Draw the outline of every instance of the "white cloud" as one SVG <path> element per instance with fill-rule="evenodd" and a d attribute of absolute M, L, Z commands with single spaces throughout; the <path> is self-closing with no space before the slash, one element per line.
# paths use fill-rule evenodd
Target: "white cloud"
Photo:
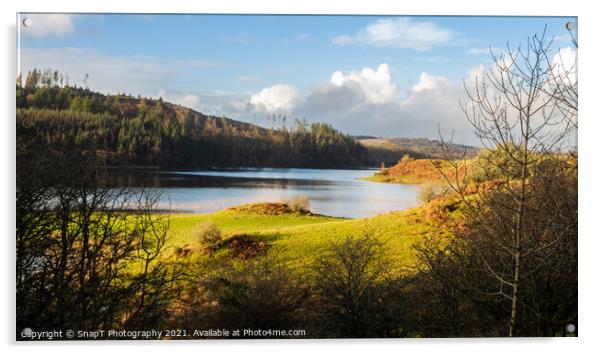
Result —
<path fill-rule="evenodd" d="M 458 101 L 466 96 L 461 85 L 446 78 L 425 73 L 415 78 L 414 84 L 402 89 L 395 84 L 394 73 L 387 64 L 350 71 L 334 71 L 319 82 L 303 90 L 284 83 L 267 87 L 257 92 L 230 92 L 177 89 L 180 76 L 169 60 L 160 61 L 152 58 L 128 59 L 103 55 L 91 49 L 41 49 L 23 48 L 21 54 L 21 72 L 25 74 L 34 67 L 41 68 L 53 68 L 70 75 L 70 84 L 82 85 L 86 72 L 90 75 L 89 85 L 94 91 L 114 93 L 122 92 L 151 97 L 163 97 L 165 101 L 181 104 L 204 113 L 260 124 L 264 113 L 280 112 L 296 118 L 306 117 L 310 122 L 320 121 L 328 123 L 349 134 L 364 134 L 384 136 L 407 136 L 436 138 L 438 122 L 446 132 L 456 131 L 455 136 L 462 142 L 476 142 L 463 114 L 459 108 Z"/>
<path fill-rule="evenodd" d="M 475 145 L 481 144 L 459 105 L 468 99 L 463 83 L 446 77 L 423 72 L 404 90 L 396 86 L 392 72 L 387 64 L 382 64 L 375 68 L 368 67 L 355 71 L 335 71 L 327 78 L 315 84 L 302 93 L 288 85 L 282 85 L 295 94 L 295 101 L 289 105 L 288 113 L 294 117 L 305 117 L 311 122 L 326 122 L 347 133 L 383 136 L 396 136 L 438 138 L 438 127 L 447 139 L 453 134 L 454 142 Z M 486 73 L 493 75 L 490 65 L 479 65 L 470 69 L 466 74 L 467 89 L 472 92 L 476 79 L 483 79 Z M 576 52 L 565 47 L 554 59 L 555 62 L 574 63 Z M 497 64 L 507 67 L 513 65 L 509 57 L 502 57 Z M 252 97 L 273 98 L 279 95 L 267 94 L 269 88 Z M 247 114 L 257 112 L 253 105 L 247 104 L 244 108 Z"/>
<path fill-rule="evenodd" d="M 381 64 L 376 69 L 367 67 L 357 71 L 334 71 L 328 80 L 316 83 L 303 93 L 293 86 L 281 84 L 266 88 L 248 98 L 233 99 L 224 108 L 230 110 L 235 118 L 250 121 L 251 115 L 259 116 L 263 113 L 282 111 L 293 117 L 305 117 L 311 122 L 326 122 L 349 134 L 363 134 L 383 136 L 396 136 L 438 138 L 438 125 L 447 134 L 454 132 L 455 141 L 460 143 L 479 144 L 459 105 L 459 100 L 466 96 L 462 85 L 442 76 L 436 76 L 425 72 L 420 74 L 415 83 L 406 90 L 400 91 L 387 64 Z"/>
<path fill-rule="evenodd" d="M 24 14 L 20 17 L 22 21 L 20 25 L 22 35 L 29 35 L 34 37 L 57 36 L 67 35 L 73 32 L 74 28 L 74 15 L 64 14 Z M 28 20 L 28 26 L 23 25 L 23 21 L 26 17 Z"/>
<path fill-rule="evenodd" d="M 190 93 L 198 97 L 199 100 L 198 105 L 195 109 L 203 113 L 216 116 L 222 116 L 224 115 L 230 118 L 240 120 L 251 120 L 249 108 L 250 108 L 249 100 L 250 94 L 246 93 L 240 93 L 220 91 L 198 91 Z"/>
<path fill-rule="evenodd" d="M 466 76 L 466 83 L 473 86 L 478 79 L 480 83 L 484 78 L 487 84 L 491 81 L 485 78 L 485 74 L 492 78 L 497 77 L 498 80 L 508 80 L 507 75 L 502 73 L 504 71 L 512 71 L 514 65 L 524 65 L 519 58 L 515 64 L 509 54 L 502 54 L 497 57 L 497 61 L 488 67 L 480 65 L 471 69 Z M 576 82 L 577 76 L 577 49 L 573 47 L 563 47 L 551 58 L 551 74 L 567 82 L 567 84 Z"/>
<path fill-rule="evenodd" d="M 168 91 L 161 89 L 156 97 L 161 97 L 164 101 L 181 105 L 185 107 L 190 108 L 196 110 L 201 110 L 199 96 L 192 94 L 188 93 L 184 94 L 176 93 L 166 93 Z"/>
<path fill-rule="evenodd" d="M 334 72 L 329 81 L 320 83 L 311 88 L 304 101 L 300 103 L 294 113 L 298 116 L 306 116 L 312 121 L 325 121 L 350 134 L 363 134 L 385 136 L 405 136 L 437 138 L 439 124 L 443 131 L 449 134 L 453 131 L 458 142 L 469 143 L 478 143 L 459 106 L 459 100 L 466 96 L 461 84 L 453 82 L 447 78 L 426 73 L 422 73 L 413 84 L 405 92 L 398 89 L 386 64 L 381 64 L 377 70 L 366 68 L 358 72 L 352 72 L 346 75 L 340 72 Z M 362 73 L 371 73 L 363 76 Z"/>
<path fill-rule="evenodd" d="M 573 84 L 577 82 L 577 50 L 573 47 L 564 47 L 557 53 L 552 57 L 553 74 L 567 84 Z"/>
<path fill-rule="evenodd" d="M 334 72 L 331 76 L 330 83 L 336 87 L 349 86 L 357 86 L 365 96 L 368 101 L 374 103 L 383 103 L 391 101 L 395 96 L 397 91 L 397 87 L 392 81 L 391 73 L 388 64 L 380 64 L 376 70 L 367 67 L 358 72 L 353 71 L 346 75 L 339 71 Z"/>
<path fill-rule="evenodd" d="M 444 77 L 436 76 L 431 75 L 425 72 L 420 74 L 418 82 L 411 87 L 411 92 L 416 93 L 426 90 L 434 90 L 446 85 L 450 84 L 448 79 Z"/>
<path fill-rule="evenodd" d="M 434 76 L 423 72 L 416 83 L 411 88 L 407 99 L 401 103 L 399 115 L 406 121 L 403 126 L 414 131 L 413 136 L 421 137 L 438 138 L 438 127 L 443 133 L 448 139 L 453 133 L 455 143 L 478 144 L 478 140 L 474 135 L 472 129 L 460 107 L 459 102 L 465 98 L 466 94 L 461 84 L 442 77 Z"/>
<path fill-rule="evenodd" d="M 337 121 L 339 127 L 346 129 L 348 125 L 356 122 L 350 122 L 347 118 L 363 110 L 369 106 L 394 106 L 398 103 L 399 92 L 392 78 L 391 72 L 387 64 L 380 64 L 376 70 L 366 67 L 359 71 L 352 71 L 345 74 L 341 71 L 335 71 L 331 76 L 330 80 L 318 83 L 311 88 L 305 100 L 300 104 L 296 111 L 299 115 L 307 116 L 319 120 Z M 358 124 L 366 124 L 364 120 L 357 120 Z"/>
<path fill-rule="evenodd" d="M 488 66 L 481 64 L 470 69 L 464 79 L 467 88 L 472 94 L 476 93 L 476 86 L 484 83 L 489 84 L 491 79 L 503 80 L 507 80 L 507 75 L 503 73 L 511 69 L 514 65 L 512 57 L 505 53 L 501 53 L 497 58 L 497 61 Z"/>
<path fill-rule="evenodd" d="M 182 102 L 180 104 L 187 107 L 194 108 L 199 106 L 199 97 L 195 95 L 191 94 L 186 94 L 181 98 L 180 102 Z"/>
<path fill-rule="evenodd" d="M 300 98 L 299 93 L 295 87 L 284 84 L 277 84 L 264 89 L 251 97 L 250 104 L 256 109 L 260 111 L 270 112 L 287 112 L 296 106 Z"/>
<path fill-rule="evenodd" d="M 481 65 L 474 67 L 470 69 L 465 79 L 466 84 L 471 86 L 476 84 L 478 79 L 479 80 L 480 80 L 484 77 L 485 73 L 485 66 L 481 64 Z"/>
<path fill-rule="evenodd" d="M 352 44 L 373 46 L 377 47 L 400 48 L 406 48 L 424 51 L 437 46 L 449 44 L 455 37 L 455 33 L 432 22 L 419 22 L 411 20 L 407 18 L 400 18 L 396 19 L 381 19 L 369 25 L 365 28 L 352 35 L 340 35 L 332 38 L 332 42 L 339 45 L 348 45 Z"/>

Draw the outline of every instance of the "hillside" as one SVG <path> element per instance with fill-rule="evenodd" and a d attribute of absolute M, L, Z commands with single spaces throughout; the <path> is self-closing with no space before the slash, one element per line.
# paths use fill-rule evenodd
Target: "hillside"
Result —
<path fill-rule="evenodd" d="M 126 95 L 106 95 L 83 88 L 59 85 L 50 72 L 37 72 L 36 76 L 31 72 L 24 85 L 18 83 L 16 88 L 17 124 L 18 137 L 35 140 L 42 150 L 52 149 L 75 152 L 92 152 L 110 165 L 158 166 L 168 168 L 260 167 L 362 168 L 394 165 L 405 155 L 415 158 L 437 158 L 437 142 L 425 139 L 381 138 L 366 136 L 352 137 L 324 123 L 308 123 L 296 119 L 286 125 L 284 119 L 278 120 L 280 128 L 268 128 L 227 118 L 207 115 L 185 107 L 156 99 Z"/>
<path fill-rule="evenodd" d="M 447 182 L 443 174 L 452 180 L 456 177 L 452 166 L 439 159 L 418 159 L 404 158 L 395 165 L 391 167 L 383 169 L 372 176 L 364 179 L 366 180 L 380 182 L 386 182 L 408 184 L 423 184 L 427 183 L 438 184 L 446 184 Z M 465 164 L 461 164 L 459 171 L 459 177 L 462 178 L 470 166 L 470 160 Z"/>
<path fill-rule="evenodd" d="M 153 99 L 120 95 L 105 95 L 81 88 L 39 84 L 28 87 L 17 86 L 17 131 L 20 138 L 33 139 L 44 149 L 77 152 L 92 152 L 110 164 L 157 166 L 176 168 L 222 167 L 281 167 L 350 168 L 378 166 L 381 161 L 374 158 L 369 150 L 347 135 L 326 124 L 320 123 L 309 124 L 296 120 L 292 126 L 270 129 L 224 117 L 209 116 L 181 106 Z"/>
<path fill-rule="evenodd" d="M 223 117 L 206 115 L 189 108 L 155 99 L 125 95 L 106 95 L 82 88 L 56 85 L 41 78 L 39 83 L 16 87 L 17 123 L 18 135 L 23 138 L 35 138 L 42 147 L 64 151 L 90 151 L 110 165 L 120 164 L 177 168 L 251 167 L 363 168 L 394 164 L 406 155 L 416 158 L 433 157 L 435 142 L 425 143 L 426 139 L 410 139 L 406 141 L 368 137 L 351 137 L 324 123 L 312 123 L 296 120 L 288 126 L 284 124 L 279 128 L 268 128 Z"/>
<path fill-rule="evenodd" d="M 387 138 L 364 136 L 357 136 L 356 139 L 361 144 L 367 148 L 385 150 L 395 152 L 402 155 L 406 155 L 417 158 L 431 158 L 435 159 L 450 158 L 460 158 L 465 155 L 470 158 L 474 156 L 478 153 L 479 149 L 475 147 L 456 144 L 448 144 L 446 153 L 450 156 L 444 156 L 441 147 L 441 142 L 437 140 L 433 140 L 424 138 L 403 138 L 399 137 Z"/>

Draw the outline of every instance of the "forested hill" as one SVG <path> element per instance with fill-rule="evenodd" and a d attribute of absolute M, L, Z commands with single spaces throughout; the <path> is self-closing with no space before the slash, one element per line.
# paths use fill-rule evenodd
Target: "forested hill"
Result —
<path fill-rule="evenodd" d="M 93 151 L 110 164 L 153 165 L 187 168 L 202 167 L 231 167 L 254 166 L 291 167 L 354 167 L 378 165 L 379 161 L 371 161 L 367 149 L 350 137 L 325 124 L 315 123 L 309 126 L 300 122 L 291 127 L 268 129 L 222 117 L 208 116 L 190 109 L 158 100 L 125 96 L 107 96 L 81 88 L 38 85 L 34 87 L 17 87 L 17 133 L 20 138 L 35 137 L 51 148 L 73 151 Z"/>
<path fill-rule="evenodd" d="M 17 134 L 20 139 L 34 138 L 48 148 L 63 151 L 80 151 L 93 152 L 109 164 L 148 165 L 177 168 L 218 167 L 302 167 L 331 168 L 376 167 L 382 164 L 391 165 L 407 154 L 414 157 L 425 157 L 422 153 L 407 149 L 389 149 L 376 146 L 367 146 L 323 123 L 314 123 L 310 125 L 298 120 L 286 125 L 283 117 L 274 118 L 271 124 L 280 124 L 279 128 L 267 128 L 222 117 L 209 116 L 181 106 L 153 99 L 120 95 L 105 95 L 83 88 L 64 86 L 59 83 L 59 75 L 50 71 L 43 72 L 30 73 L 24 84 L 17 82 Z"/>

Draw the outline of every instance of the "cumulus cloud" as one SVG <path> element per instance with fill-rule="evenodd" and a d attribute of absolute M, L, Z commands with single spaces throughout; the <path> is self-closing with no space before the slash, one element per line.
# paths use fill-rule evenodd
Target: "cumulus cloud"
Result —
<path fill-rule="evenodd" d="M 368 105 L 376 105 L 380 106 L 390 104 L 394 105 L 399 95 L 397 87 L 393 81 L 390 68 L 387 64 L 381 64 L 375 70 L 367 67 L 359 71 L 353 71 L 346 73 L 339 71 L 333 72 L 329 81 L 320 82 L 311 87 L 304 101 L 297 107 L 296 112 L 300 115 L 307 115 L 311 117 L 324 117 L 333 120 L 341 120 L 352 112 L 358 112 Z M 342 120 L 341 124 L 345 124 Z"/>
<path fill-rule="evenodd" d="M 260 111 L 270 112 L 285 112 L 289 111 L 296 106 L 300 98 L 299 93 L 296 88 L 290 85 L 282 84 L 277 84 L 262 90 L 258 93 L 252 96 L 249 103 L 256 109 Z"/>
<path fill-rule="evenodd" d="M 416 93 L 426 90 L 434 90 L 446 85 L 450 84 L 448 79 L 444 77 L 436 76 L 431 75 L 425 72 L 422 72 L 419 77 L 418 82 L 411 87 L 411 92 Z"/>
<path fill-rule="evenodd" d="M 481 64 L 475 67 L 471 68 L 465 78 L 465 80 L 466 84 L 471 86 L 476 84 L 478 79 L 479 80 L 484 77 L 485 73 L 485 66 Z"/>
<path fill-rule="evenodd" d="M 70 84 L 82 85 L 86 72 L 90 75 L 89 85 L 93 90 L 112 93 L 123 92 L 164 99 L 209 114 L 261 124 L 263 113 L 282 113 L 298 118 L 305 117 L 311 122 L 326 122 L 349 134 L 364 134 L 382 136 L 399 136 L 437 138 L 438 123 L 446 133 L 455 130 L 455 137 L 461 142 L 477 144 L 457 101 L 466 96 L 460 82 L 454 82 L 444 77 L 423 73 L 414 78 L 414 84 L 404 88 L 397 87 L 393 70 L 385 63 L 372 67 L 367 67 L 349 71 L 334 70 L 322 80 L 308 87 L 296 87 L 283 83 L 270 86 L 256 92 L 233 92 L 188 90 L 179 88 L 177 73 L 169 61 L 160 61 L 149 58 L 128 59 L 103 55 L 91 49 L 43 49 L 23 48 L 21 54 L 21 72 L 25 74 L 34 67 L 41 68 L 52 68 L 70 74 Z M 469 75 L 477 75 L 483 71 L 483 67 L 476 67 Z"/>
<path fill-rule="evenodd" d="M 493 64 L 486 66 L 481 64 L 470 69 L 466 75 L 464 80 L 468 89 L 472 92 L 476 89 L 476 85 L 480 85 L 484 82 L 489 84 L 491 79 L 503 80 L 507 80 L 505 72 L 512 70 L 515 63 L 511 56 L 506 53 L 501 53 L 496 57 L 497 59 Z"/>
<path fill-rule="evenodd" d="M 331 76 L 330 82 L 334 87 L 339 88 L 344 86 L 355 87 L 360 90 L 369 102 L 378 103 L 383 103 L 391 101 L 394 97 L 397 90 L 396 85 L 392 82 L 391 73 L 388 64 L 380 64 L 376 70 L 367 67 L 358 72 L 353 71 L 346 75 L 341 71 L 335 71 Z"/>
<path fill-rule="evenodd" d="M 474 144 L 478 143 L 459 105 L 459 100 L 466 96 L 461 82 L 453 82 L 448 78 L 423 72 L 416 79 L 415 83 L 405 90 L 400 90 L 396 85 L 389 65 L 384 63 L 375 68 L 366 67 L 360 70 L 345 72 L 338 70 L 333 72 L 328 80 L 316 83 L 303 92 L 289 85 L 280 84 L 266 88 L 255 94 L 248 101 L 240 101 L 238 109 L 244 109 L 246 114 L 283 111 L 295 117 L 305 117 L 311 122 L 326 122 L 347 133 L 359 135 L 396 136 L 438 138 L 438 126 L 447 134 L 454 132 L 456 142 Z M 482 72 L 483 67 L 476 67 L 469 75 L 477 75 Z"/>
<path fill-rule="evenodd" d="M 577 82 L 577 50 L 573 47 L 564 47 L 557 53 L 552 57 L 553 74 L 561 80 L 570 85 Z"/>
<path fill-rule="evenodd" d="M 299 104 L 293 113 L 299 116 L 306 116 L 312 121 L 325 121 L 350 134 L 363 134 L 383 136 L 407 136 L 437 138 L 439 125 L 444 132 L 451 134 L 452 130 L 459 143 L 477 143 L 472 131 L 459 107 L 458 101 L 466 95 L 460 83 L 455 83 L 447 78 L 426 73 L 421 73 L 414 84 L 402 91 L 395 85 L 388 65 L 382 64 L 375 70 L 366 67 L 360 71 L 353 71 L 347 74 L 337 71 L 333 73 L 330 80 L 315 85 L 311 87 L 304 101 Z"/>
<path fill-rule="evenodd" d="M 365 45 L 378 47 L 397 48 L 405 48 L 418 50 L 422 51 L 429 50 L 434 47 L 449 44 L 451 40 L 455 38 L 455 33 L 432 22 L 424 22 L 414 21 L 408 18 L 398 18 L 396 19 L 381 19 L 369 25 L 365 28 L 352 35 L 346 34 L 333 37 L 332 42 L 339 45 Z"/>
<path fill-rule="evenodd" d="M 417 83 L 413 85 L 407 99 L 402 102 L 398 113 L 404 127 L 414 133 L 410 136 L 437 138 L 439 128 L 447 138 L 453 133 L 455 142 L 469 144 L 478 144 L 478 139 L 474 136 L 472 128 L 460 108 L 459 102 L 465 98 L 466 94 L 461 84 L 452 81 L 446 78 L 434 76 L 423 72 L 418 79 Z"/>
<path fill-rule="evenodd" d="M 36 37 L 56 36 L 67 35 L 73 32 L 74 28 L 74 15 L 64 14 L 23 14 L 21 17 L 22 22 L 26 17 L 28 20 L 28 26 L 25 26 L 21 21 L 21 34 Z"/>
<path fill-rule="evenodd" d="M 201 109 L 200 104 L 200 99 L 198 95 L 187 93 L 183 94 L 179 93 L 169 93 L 165 90 L 161 89 L 156 97 L 161 97 L 165 101 L 181 105 L 192 109 L 199 110 Z"/>
<path fill-rule="evenodd" d="M 565 47 L 560 49 L 557 53 L 552 56 L 551 61 L 551 74 L 568 84 L 576 83 L 577 77 L 577 49 L 573 47 Z M 474 85 L 476 80 L 483 80 L 485 76 L 496 77 L 501 81 L 502 77 L 507 80 L 506 75 L 501 73 L 503 71 L 512 70 L 515 63 L 507 53 L 503 53 L 498 56 L 497 62 L 487 67 L 480 65 L 471 69 L 468 73 L 466 77 L 467 84 Z M 523 65 L 519 59 L 517 65 Z M 484 80 L 489 82 L 489 79 Z"/>

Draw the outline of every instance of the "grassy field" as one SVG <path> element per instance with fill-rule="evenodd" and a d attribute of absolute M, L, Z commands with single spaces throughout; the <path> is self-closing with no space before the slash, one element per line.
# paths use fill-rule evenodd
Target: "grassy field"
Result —
<path fill-rule="evenodd" d="M 276 252 L 294 265 L 302 269 L 312 264 L 330 245 L 348 236 L 374 235 L 381 241 L 398 271 L 402 271 L 414 265 L 414 245 L 426 236 L 448 237 L 449 235 L 439 224 L 425 214 L 425 209 L 421 207 L 397 212 L 392 212 L 368 218 L 352 219 L 335 218 L 307 213 L 287 211 L 280 213 L 272 213 L 274 204 L 262 203 L 233 208 L 209 214 L 172 214 L 168 245 L 172 253 L 181 248 L 190 249 L 193 254 L 204 256 L 206 248 L 195 234 L 195 229 L 200 223 L 212 222 L 221 230 L 224 241 L 221 248 L 217 253 L 221 256 L 232 256 L 233 250 L 228 248 L 229 241 L 242 238 L 257 245 L 262 245 L 271 252 Z"/>
<path fill-rule="evenodd" d="M 244 205 L 208 214 L 172 214 L 168 240 L 168 254 L 178 257 L 184 254 L 192 259 L 207 257 L 226 257 L 248 259 L 261 254 L 265 251 L 276 253 L 300 269 L 308 267 L 333 244 L 349 236 L 357 237 L 366 234 L 374 236 L 382 243 L 397 271 L 410 270 L 415 263 L 414 246 L 428 236 L 446 238 L 451 237 L 450 228 L 441 225 L 459 216 L 459 212 L 449 212 L 449 203 L 444 198 L 426 203 L 418 207 L 401 211 L 395 211 L 367 218 L 349 219 L 317 215 L 307 211 L 294 211 L 285 204 L 279 203 L 261 203 Z M 365 179 L 382 182 L 417 184 L 426 183 L 444 183 L 444 179 L 431 160 L 411 160 L 402 160 L 396 165 Z M 203 242 L 198 231 L 199 225 L 213 223 L 221 232 L 223 241 L 212 247 Z"/>

